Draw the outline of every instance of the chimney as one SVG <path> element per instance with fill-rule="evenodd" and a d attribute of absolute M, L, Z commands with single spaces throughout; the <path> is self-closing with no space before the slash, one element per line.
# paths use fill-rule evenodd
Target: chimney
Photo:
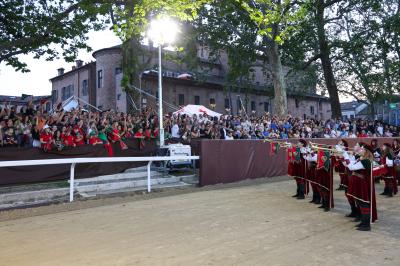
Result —
<path fill-rule="evenodd" d="M 76 68 L 76 66 L 72 66 L 72 70 L 75 70 Z"/>
<path fill-rule="evenodd" d="M 58 77 L 59 76 L 64 74 L 64 70 L 66 69 L 62 68 L 59 68 L 60 69 L 57 69 L 58 73 Z"/>
<path fill-rule="evenodd" d="M 83 65 L 83 61 L 81 60 L 77 60 L 75 61 L 76 63 L 76 68 L 82 67 Z"/>

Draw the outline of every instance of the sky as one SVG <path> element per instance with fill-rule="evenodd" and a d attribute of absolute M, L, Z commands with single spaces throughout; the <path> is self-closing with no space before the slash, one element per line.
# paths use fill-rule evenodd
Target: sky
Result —
<path fill-rule="evenodd" d="M 62 58 L 51 61 L 47 61 L 44 59 L 34 59 L 32 54 L 28 54 L 26 55 L 21 55 L 20 58 L 27 63 L 31 72 L 27 73 L 16 72 L 12 67 L 8 66 L 4 63 L 0 63 L 0 95 L 22 96 L 20 94 L 26 94 L 38 96 L 41 95 L 51 95 L 51 83 L 49 79 L 56 76 L 58 68 L 63 67 L 67 71 L 69 71 L 75 63 L 68 63 Z M 121 42 L 119 38 L 115 36 L 113 32 L 109 30 L 95 32 L 94 30 L 88 33 L 88 45 L 94 50 L 88 53 L 84 50 L 81 50 L 77 58 L 86 62 L 94 61 L 92 54 L 93 52 L 102 48 L 114 46 L 120 44 Z"/>

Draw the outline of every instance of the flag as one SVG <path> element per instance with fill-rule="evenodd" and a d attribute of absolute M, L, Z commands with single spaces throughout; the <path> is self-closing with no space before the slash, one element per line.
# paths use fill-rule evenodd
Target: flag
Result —
<path fill-rule="evenodd" d="M 317 168 L 319 169 L 324 168 L 325 171 L 329 171 L 330 167 L 330 153 L 329 151 L 319 150 L 317 156 Z"/>
<path fill-rule="evenodd" d="M 296 147 L 294 150 L 293 156 L 295 161 L 299 163 L 301 160 L 301 151 L 300 147 Z"/>
<path fill-rule="evenodd" d="M 273 155 L 277 154 L 280 148 L 279 143 L 271 142 L 271 149 L 270 154 Z"/>

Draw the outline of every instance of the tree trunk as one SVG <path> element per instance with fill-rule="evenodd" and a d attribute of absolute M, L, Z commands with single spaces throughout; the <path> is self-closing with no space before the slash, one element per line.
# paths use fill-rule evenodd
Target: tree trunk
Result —
<path fill-rule="evenodd" d="M 324 4 L 324 0 L 316 0 L 316 22 L 318 34 L 319 47 L 321 56 L 321 60 L 324 76 L 325 81 L 328 91 L 330 99 L 331 105 L 332 118 L 340 118 L 342 115 L 337 86 L 333 72 L 332 65 L 330 58 L 330 49 L 328 44 L 324 27 L 325 26 L 324 15 L 324 11 L 325 9 Z"/>
<path fill-rule="evenodd" d="M 275 93 L 274 102 L 274 108 L 275 114 L 282 118 L 288 114 L 287 109 L 287 99 L 286 84 L 282 67 L 281 57 L 280 57 L 278 44 L 274 42 L 271 42 L 271 48 L 269 52 L 269 56 L 270 62 L 273 81 L 274 87 L 274 95 Z"/>

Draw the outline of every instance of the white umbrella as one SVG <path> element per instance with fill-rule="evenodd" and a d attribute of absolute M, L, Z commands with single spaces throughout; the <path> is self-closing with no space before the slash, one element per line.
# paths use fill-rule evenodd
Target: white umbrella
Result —
<path fill-rule="evenodd" d="M 211 110 L 202 105 L 188 105 L 184 107 L 175 112 L 174 111 L 174 115 L 182 114 L 186 114 L 190 116 L 193 116 L 195 113 L 197 116 L 201 114 L 203 115 L 207 115 L 213 117 L 218 117 L 218 119 L 221 115 L 221 114 Z"/>

